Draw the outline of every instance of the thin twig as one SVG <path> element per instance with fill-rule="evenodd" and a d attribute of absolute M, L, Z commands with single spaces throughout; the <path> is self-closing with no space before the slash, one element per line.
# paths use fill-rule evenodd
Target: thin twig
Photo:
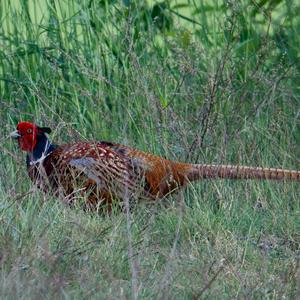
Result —
<path fill-rule="evenodd" d="M 131 215 L 130 208 L 130 196 L 129 191 L 127 186 L 125 184 L 124 198 L 124 202 L 126 214 L 127 226 L 128 247 L 128 255 L 131 267 L 131 275 L 132 295 L 133 299 L 136 300 L 138 299 L 138 281 L 137 276 L 138 270 L 137 272 L 138 267 L 138 263 L 137 258 L 134 254 L 133 248 L 132 227 Z"/>
<path fill-rule="evenodd" d="M 179 239 L 180 234 L 180 230 L 184 214 L 184 200 L 183 193 L 184 192 L 180 191 L 179 196 L 179 206 L 180 204 L 179 218 L 176 230 L 176 234 L 174 239 L 173 244 L 165 270 L 165 272 L 160 284 L 159 291 L 157 298 L 158 299 L 165 299 L 165 291 L 170 282 L 170 280 L 172 273 L 171 266 L 172 268 L 172 263 L 174 259 L 177 246 Z"/>
<path fill-rule="evenodd" d="M 207 290 L 211 287 L 212 283 L 216 280 L 219 275 L 223 270 L 224 269 L 224 265 L 222 265 L 214 275 L 211 279 L 204 287 L 200 292 L 193 296 L 193 299 L 197 299 L 201 298 L 201 297 L 204 293 Z"/>

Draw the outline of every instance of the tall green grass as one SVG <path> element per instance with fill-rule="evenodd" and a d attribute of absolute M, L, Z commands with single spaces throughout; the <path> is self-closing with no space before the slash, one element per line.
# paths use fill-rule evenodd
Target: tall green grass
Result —
<path fill-rule="evenodd" d="M 131 225 L 133 258 L 128 256 L 128 238 L 126 214 L 121 213 L 105 216 L 90 214 L 64 207 L 62 203 L 36 190 L 28 180 L 23 156 L 7 136 L 19 120 L 27 120 L 50 126 L 55 131 L 51 137 L 56 143 L 78 140 L 108 140 L 118 142 L 173 159 L 193 162 L 242 164 L 299 169 L 300 146 L 299 114 L 300 110 L 299 87 L 299 4 L 280 1 L 260 1 L 256 6 L 250 1 L 188 1 L 184 2 L 100 1 L 3 1 L 0 5 L 0 123 L 3 129 L 1 138 L 0 201 L 0 298 L 93 298 L 98 299 L 135 298 L 219 299 L 240 298 L 298 298 L 300 291 L 299 283 L 300 219 L 299 184 L 287 182 L 204 181 L 193 185 L 181 195 L 152 205 L 140 204 L 132 210 Z M 133 280 L 132 267 L 136 273 L 136 286 Z"/>

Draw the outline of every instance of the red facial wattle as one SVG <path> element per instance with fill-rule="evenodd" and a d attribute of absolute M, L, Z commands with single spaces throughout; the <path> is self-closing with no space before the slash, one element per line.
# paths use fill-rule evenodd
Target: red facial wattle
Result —
<path fill-rule="evenodd" d="M 28 122 L 22 122 L 18 124 L 17 128 L 17 132 L 18 132 L 20 136 L 18 138 L 18 143 L 21 150 L 28 152 L 32 152 L 36 145 L 37 141 L 37 133 L 38 129 L 35 125 Z"/>
<path fill-rule="evenodd" d="M 33 150 L 36 145 L 36 137 L 32 134 L 28 134 L 24 136 L 21 136 L 18 140 L 19 148 L 20 146 L 21 150 L 28 152 L 32 152 Z"/>

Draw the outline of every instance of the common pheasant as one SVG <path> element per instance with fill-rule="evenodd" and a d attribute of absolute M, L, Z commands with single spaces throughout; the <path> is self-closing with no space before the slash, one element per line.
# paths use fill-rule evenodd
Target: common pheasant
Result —
<path fill-rule="evenodd" d="M 102 141 L 96 142 L 82 142 L 57 146 L 51 143 L 46 134 L 51 134 L 51 129 L 47 127 L 41 127 L 28 122 L 20 122 L 17 126 L 17 130 L 11 133 L 11 137 L 17 139 L 19 147 L 27 153 L 26 162 L 29 176 L 36 185 L 45 191 L 61 197 L 69 203 L 73 203 L 77 198 L 85 198 L 85 207 L 92 208 L 106 207 L 110 211 L 114 199 L 122 200 L 126 194 L 130 198 L 136 198 L 152 200 L 162 198 L 176 191 L 195 180 L 220 178 L 227 179 L 259 179 L 282 180 L 293 180 L 300 181 L 300 171 L 271 168 L 266 168 L 242 166 L 198 164 L 183 163 L 169 160 L 119 144 Z"/>

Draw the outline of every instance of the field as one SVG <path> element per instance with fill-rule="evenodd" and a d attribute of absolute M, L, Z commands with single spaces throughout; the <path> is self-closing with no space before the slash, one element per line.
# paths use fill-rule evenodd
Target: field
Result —
<path fill-rule="evenodd" d="M 24 155 L 8 136 L 19 121 L 32 121 L 52 128 L 51 140 L 58 144 L 72 141 L 87 140 L 114 141 L 175 160 L 201 163 L 234 164 L 292 169 L 300 169 L 300 64 L 299 60 L 300 38 L 300 3 L 296 1 L 167 1 L 163 2 L 86 0 L 11 1 L 3 0 L 0 4 L 0 124 L 2 128 L 0 150 L 0 299 L 287 299 L 300 299 L 300 185 L 296 182 L 208 180 L 195 183 L 178 195 L 153 204 L 140 203 L 134 207 L 129 220 L 123 212 L 101 215 L 67 207 L 57 199 L 44 194 L 33 186 L 27 175 Z"/>

